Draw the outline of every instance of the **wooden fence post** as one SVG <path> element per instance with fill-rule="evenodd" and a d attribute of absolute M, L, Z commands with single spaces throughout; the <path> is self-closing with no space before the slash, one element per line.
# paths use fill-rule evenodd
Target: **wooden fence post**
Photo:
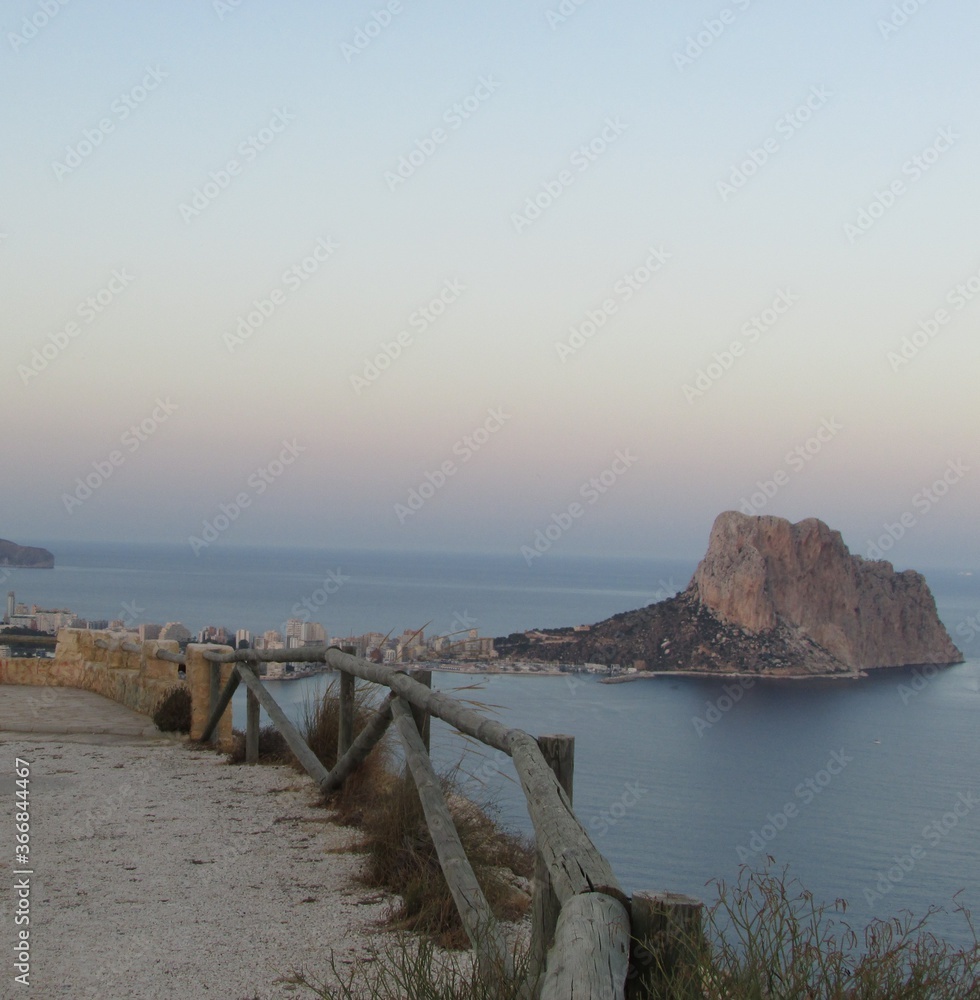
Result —
<path fill-rule="evenodd" d="M 338 735 L 337 758 L 338 763 L 350 749 L 354 739 L 355 693 L 356 679 L 352 674 L 341 670 L 338 712 Z"/>
<path fill-rule="evenodd" d="M 707 945 L 702 925 L 703 903 L 691 897 L 671 892 L 636 892 L 631 899 L 631 952 L 626 994 L 627 1000 L 650 1000 L 674 994 L 670 987 L 678 988 L 678 995 L 688 995 L 683 987 L 701 989 L 700 971 Z"/>
<path fill-rule="evenodd" d="M 392 714 L 404 746 L 409 781 L 413 781 L 418 792 L 428 828 L 448 887 L 484 978 L 490 980 L 501 973 L 508 978 L 513 978 L 512 958 L 503 935 L 474 873 L 452 818 L 439 778 L 434 772 L 428 752 L 423 746 L 410 705 L 402 699 L 396 698 L 391 701 Z"/>
<path fill-rule="evenodd" d="M 246 696 L 247 705 L 246 724 L 246 763 L 252 765 L 257 764 L 259 757 L 260 703 L 251 688 L 248 688 Z M 251 664 L 242 664 L 239 669 L 252 671 L 252 675 L 258 677 L 257 671 Z"/>
<path fill-rule="evenodd" d="M 412 707 L 412 712 L 424 746 L 427 754 L 430 748 L 431 715 L 424 710 Z M 431 670 L 416 669 L 409 672 L 409 676 L 421 684 L 431 689 L 432 685 L 432 674 Z"/>
<path fill-rule="evenodd" d="M 544 972 L 547 954 L 553 940 L 561 907 L 552 887 L 548 869 L 540 853 L 536 851 L 532 906 L 531 954 L 531 982 L 539 981 Z M 552 770 L 571 803 L 573 795 L 574 737 L 560 734 L 539 737 L 536 741 L 546 762 Z"/>
<path fill-rule="evenodd" d="M 209 681 L 209 697 L 208 716 L 212 714 L 217 706 L 221 692 L 221 664 L 214 662 L 210 662 Z"/>

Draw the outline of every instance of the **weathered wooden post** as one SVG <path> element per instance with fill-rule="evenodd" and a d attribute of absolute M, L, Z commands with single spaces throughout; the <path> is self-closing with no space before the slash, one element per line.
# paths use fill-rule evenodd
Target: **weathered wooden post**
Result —
<path fill-rule="evenodd" d="M 218 663 L 210 662 L 209 685 L 209 697 L 208 714 L 213 713 L 219 701 L 222 686 L 221 681 L 222 665 Z"/>
<path fill-rule="evenodd" d="M 431 715 L 423 709 L 412 707 L 412 713 L 427 753 L 430 749 Z M 431 689 L 432 685 L 432 670 L 420 669 L 409 671 L 409 676 L 421 684 Z"/>
<path fill-rule="evenodd" d="M 341 760 L 350 748 L 353 742 L 354 719 L 355 715 L 355 692 L 356 678 L 351 674 L 341 670 L 338 711 L 338 734 L 337 761 Z"/>
<path fill-rule="evenodd" d="M 531 982 L 539 981 L 545 967 L 546 957 L 553 940 L 560 910 L 560 904 L 553 890 L 549 873 L 540 852 L 536 852 L 532 905 L 531 953 Z M 537 742 L 545 759 L 571 803 L 573 798 L 574 736 L 560 734 L 537 737 Z"/>
<path fill-rule="evenodd" d="M 251 688 L 248 688 L 246 696 L 246 763 L 253 765 L 258 763 L 259 756 L 260 704 L 258 699 Z M 238 669 L 251 671 L 252 676 L 258 676 L 255 668 L 252 664 L 242 663 Z"/>
<path fill-rule="evenodd" d="M 637 892 L 631 898 L 631 952 L 626 994 L 627 1000 L 652 1000 L 674 995 L 671 987 L 677 987 L 679 995 L 687 995 L 691 985 L 700 990 L 700 976 L 707 945 L 702 925 L 703 903 L 686 895 L 668 892 Z"/>

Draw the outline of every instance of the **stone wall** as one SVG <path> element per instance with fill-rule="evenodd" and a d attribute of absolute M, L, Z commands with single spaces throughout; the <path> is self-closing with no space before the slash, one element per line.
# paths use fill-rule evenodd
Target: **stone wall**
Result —
<path fill-rule="evenodd" d="M 230 677 L 235 665 L 231 663 L 214 664 L 204 658 L 204 651 L 231 652 L 231 647 L 213 644 L 189 644 L 186 651 L 186 680 L 191 692 L 191 739 L 200 739 L 210 714 L 211 691 L 213 685 L 217 696 L 223 690 Z M 232 712 L 229 706 L 222 716 L 213 738 L 221 749 L 230 749 L 232 738 Z"/>
<path fill-rule="evenodd" d="M 0 660 L 0 684 L 72 687 L 95 692 L 142 714 L 151 715 L 166 692 L 176 685 L 186 683 L 178 676 L 179 664 L 155 658 L 154 652 L 159 649 L 179 653 L 177 642 L 156 640 L 144 642 L 139 653 L 121 650 L 118 635 L 103 631 L 64 628 L 59 630 L 55 658 L 20 658 Z M 105 640 L 117 647 L 109 651 L 95 645 L 97 639 Z"/>
<path fill-rule="evenodd" d="M 72 687 L 92 691 L 142 714 L 151 716 L 166 693 L 175 686 L 189 687 L 192 707 L 191 738 L 198 740 L 210 715 L 210 701 L 213 673 L 218 692 L 224 688 L 234 667 L 231 663 L 216 665 L 204 658 L 204 651 L 229 652 L 231 647 L 211 644 L 189 644 L 186 651 L 186 678 L 179 676 L 180 665 L 154 656 L 157 650 L 179 653 L 178 642 L 153 640 L 143 642 L 138 652 L 123 650 L 118 634 L 94 630 L 64 628 L 59 630 L 55 658 L 22 658 L 0 659 L 0 684 Z M 232 741 L 232 712 L 230 706 L 220 719 L 214 738 L 219 748 L 229 751 Z M 95 644 L 98 639 L 106 641 L 114 648 L 105 649 Z"/>

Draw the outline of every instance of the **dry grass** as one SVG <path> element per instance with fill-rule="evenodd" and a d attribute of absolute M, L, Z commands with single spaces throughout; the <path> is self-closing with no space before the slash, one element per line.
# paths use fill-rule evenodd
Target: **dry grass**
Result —
<path fill-rule="evenodd" d="M 919 920 L 907 915 L 887 921 L 874 920 L 863 930 L 854 930 L 837 916 L 847 908 L 840 900 L 831 908 L 815 904 L 812 895 L 783 872 L 744 870 L 733 887 L 718 881 L 719 899 L 706 911 L 706 938 L 681 948 L 670 972 L 639 949 L 629 978 L 648 977 L 644 995 L 659 1000 L 980 1000 L 980 943 L 958 950 L 926 929 L 935 909 Z M 375 960 L 342 971 L 331 961 L 332 985 L 301 974 L 294 981 L 325 1000 L 510 1000 L 533 995 L 526 952 L 515 955 L 515 977 L 489 979 L 478 974 L 472 963 L 441 952 L 430 942 L 399 939 Z M 639 983 L 627 982 L 627 995 L 634 995 Z M 971 932 L 970 914 L 960 910 Z"/>
<path fill-rule="evenodd" d="M 275 726 L 269 725 L 259 729 L 259 764 L 300 766 L 284 738 Z M 232 734 L 233 743 L 229 755 L 228 762 L 232 764 L 244 764 L 246 757 L 246 737 L 243 731 L 235 729 Z"/>
<path fill-rule="evenodd" d="M 717 880 L 718 899 L 706 912 L 707 941 L 688 943 L 687 952 L 669 974 L 653 960 L 634 970 L 641 977 L 651 974 L 663 984 L 650 994 L 663 1000 L 980 1000 L 980 949 L 968 911 L 960 910 L 973 938 L 973 946 L 958 950 L 926 929 L 935 909 L 918 919 L 907 913 L 889 920 L 874 920 L 862 929 L 852 928 L 843 918 L 847 902 L 838 899 L 833 906 L 821 904 L 784 869 L 777 872 L 768 867 L 757 871 L 744 866 L 734 887 Z"/>
<path fill-rule="evenodd" d="M 365 853 L 364 883 L 383 890 L 399 898 L 390 914 L 390 926 L 430 934 L 441 946 L 466 947 L 468 943 L 431 840 L 414 783 L 402 772 L 396 771 L 388 735 L 328 803 L 339 822 L 357 827 L 363 836 L 358 849 Z M 454 773 L 442 777 L 443 789 L 467 855 L 494 913 L 502 920 L 518 920 L 527 909 L 529 898 L 520 880 L 531 877 L 532 855 L 528 842 L 503 831 L 490 807 L 480 807 L 460 795 Z M 331 768 L 336 761 L 339 710 L 336 684 L 329 685 L 320 699 L 305 706 L 301 732 L 326 768 Z M 355 690 L 355 732 L 359 732 L 375 712 L 369 684 Z"/>

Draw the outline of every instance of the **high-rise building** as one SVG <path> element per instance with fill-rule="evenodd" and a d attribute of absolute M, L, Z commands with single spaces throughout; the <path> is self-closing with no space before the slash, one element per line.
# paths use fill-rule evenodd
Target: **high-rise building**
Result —
<path fill-rule="evenodd" d="M 301 637 L 304 645 L 326 645 L 328 637 L 326 630 L 320 623 L 314 622 L 305 622 L 301 631 Z"/>
<path fill-rule="evenodd" d="M 283 637 L 277 630 L 268 630 L 263 633 L 263 648 L 268 649 L 280 649 L 285 648 Z M 259 648 L 257 642 L 255 647 Z"/>
<path fill-rule="evenodd" d="M 15 613 L 16 604 L 15 599 L 15 592 L 12 590 L 7 592 L 7 599 L 5 620 L 9 620 Z"/>

